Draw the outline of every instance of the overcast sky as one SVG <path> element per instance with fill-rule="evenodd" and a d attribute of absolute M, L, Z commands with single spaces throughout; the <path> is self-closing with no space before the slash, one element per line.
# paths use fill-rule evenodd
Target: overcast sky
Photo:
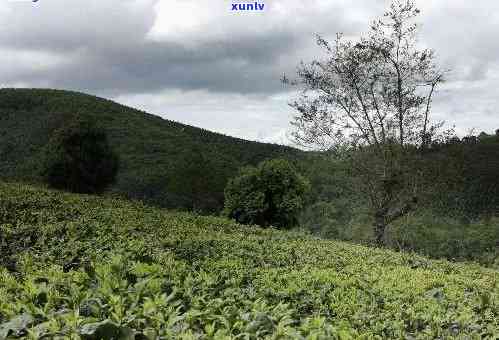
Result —
<path fill-rule="evenodd" d="M 264 12 L 231 12 L 231 0 L 42 0 L 35 3 L 12 0 L 0 0 L 0 87 L 44 87 L 77 90 L 108 98 L 177 121 L 242 138 L 269 142 L 286 143 L 293 111 L 286 105 L 292 98 L 291 90 L 280 83 L 282 73 L 293 75 L 300 60 L 308 61 L 321 53 L 314 40 L 316 32 L 329 37 L 340 31 L 349 36 L 357 36 L 367 30 L 371 21 L 384 12 L 389 2 L 384 0 L 258 0 L 265 5 Z M 420 0 L 421 43 L 435 49 L 442 65 L 452 69 L 447 84 L 435 95 L 434 114 L 437 119 L 444 119 L 462 135 L 472 128 L 492 133 L 499 125 L 499 0 Z"/>

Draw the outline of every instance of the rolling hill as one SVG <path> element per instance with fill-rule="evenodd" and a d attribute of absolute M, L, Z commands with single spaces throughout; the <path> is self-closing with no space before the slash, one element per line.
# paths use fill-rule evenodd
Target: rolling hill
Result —
<path fill-rule="evenodd" d="M 0 250 L 3 255 L 0 259 L 0 338 L 121 339 L 481 339 L 497 339 L 499 335 L 499 272 L 476 265 L 432 260 L 417 255 L 317 239 L 305 234 L 238 225 L 226 219 L 168 211 L 135 202 L 58 192 L 25 185 L 0 183 Z"/>
<path fill-rule="evenodd" d="M 108 132 L 111 144 L 118 152 L 121 162 L 117 181 L 111 190 L 132 198 L 142 199 L 168 208 L 185 208 L 197 210 L 218 211 L 223 204 L 223 192 L 227 179 L 235 174 L 240 166 L 257 163 L 268 158 L 284 157 L 292 158 L 300 154 L 298 150 L 284 146 L 252 142 L 223 135 L 171 121 L 100 98 L 80 93 L 58 90 L 36 89 L 0 89 L 0 178 L 30 181 L 37 181 L 41 160 L 42 150 L 54 130 L 63 125 L 72 114 L 96 119 Z"/>

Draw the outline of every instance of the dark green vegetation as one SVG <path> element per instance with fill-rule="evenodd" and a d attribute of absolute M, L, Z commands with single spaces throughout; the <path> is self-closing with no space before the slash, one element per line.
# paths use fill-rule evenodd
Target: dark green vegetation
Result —
<path fill-rule="evenodd" d="M 352 173 L 346 163 L 321 153 L 306 153 L 281 146 L 244 141 L 169 121 L 100 98 L 72 92 L 51 90 L 17 90 L 1 89 L 0 96 L 0 177 L 11 180 L 42 181 L 40 175 L 44 158 L 44 147 L 56 130 L 67 125 L 75 117 L 94 119 L 106 130 L 111 147 L 115 149 L 120 159 L 120 168 L 112 192 L 171 208 L 180 208 L 199 211 L 220 212 L 223 206 L 224 189 L 229 179 L 237 175 L 240 166 L 255 165 L 265 159 L 278 158 L 289 158 L 295 167 L 312 185 L 299 221 L 302 226 L 323 237 L 371 244 L 375 237 L 369 227 L 373 221 L 367 210 L 367 194 L 359 190 Z M 487 265 L 498 266 L 499 246 L 498 208 L 499 204 L 499 136 L 482 134 L 477 137 L 450 140 L 445 143 L 432 145 L 425 151 L 426 180 L 424 191 L 417 211 L 388 226 L 386 233 L 386 244 L 392 248 L 416 251 L 432 257 L 462 260 L 475 260 Z"/>
<path fill-rule="evenodd" d="M 439 213 L 446 213 L 450 211 L 453 215 L 457 215 L 469 220 L 482 216 L 499 216 L 499 133 L 489 135 L 483 132 L 478 136 L 468 136 L 461 139 L 455 137 L 444 143 L 434 145 L 427 155 L 431 168 L 429 174 L 432 178 L 431 183 L 433 189 L 431 198 L 434 206 Z"/>
<path fill-rule="evenodd" d="M 225 207 L 224 214 L 240 223 L 247 224 L 256 224 L 262 226 L 273 226 L 281 228 L 289 228 L 297 225 L 297 217 L 303 208 L 306 194 L 309 188 L 308 182 L 298 173 L 288 161 L 281 159 L 276 159 L 262 162 L 256 167 L 246 167 L 240 170 L 240 174 L 229 182 L 225 191 Z"/>
<path fill-rule="evenodd" d="M 102 193 L 108 186 L 114 182 L 119 166 L 119 161 L 117 156 L 110 147 L 105 131 L 98 128 L 94 123 L 77 119 L 54 132 L 45 149 L 45 163 L 42 171 L 47 183 L 54 188 L 67 190 L 77 193 Z"/>
<path fill-rule="evenodd" d="M 169 339 L 304 339 L 434 339 L 496 339 L 499 335 L 499 272 L 472 264 L 455 264 L 444 261 L 435 261 L 416 255 L 395 252 L 334 241 L 319 240 L 303 234 L 237 225 L 226 219 L 169 212 L 138 203 L 63 193 L 14 184 L 0 184 L 0 214 L 2 263 L 0 267 L 0 337 L 9 337 L 94 339 L 98 338 L 155 339 L 159 336 Z"/>
<path fill-rule="evenodd" d="M 40 181 L 39 175 L 43 161 L 43 149 L 54 131 L 68 123 L 75 115 L 85 119 L 96 120 L 108 134 L 111 147 L 115 149 L 120 159 L 120 168 L 115 185 L 111 189 L 128 197 L 142 199 L 165 207 L 207 211 L 220 211 L 223 207 L 223 192 L 228 179 L 236 174 L 241 166 L 254 165 L 266 159 L 281 157 L 293 158 L 299 154 L 297 150 L 282 146 L 245 141 L 170 121 L 93 96 L 68 91 L 32 89 L 0 89 L 0 176 L 5 179 Z"/>
<path fill-rule="evenodd" d="M 453 139 L 446 143 L 434 145 L 423 154 L 425 182 L 417 209 L 388 227 L 386 233 L 386 245 L 392 248 L 408 251 L 415 251 L 428 256 L 456 260 L 474 260 L 488 266 L 499 268 L 499 195 L 499 163 L 499 137 L 482 135 L 482 139 L 465 138 L 461 140 Z M 311 198 L 300 217 L 300 225 L 323 237 L 363 243 L 373 243 L 375 239 L 371 226 L 372 219 L 367 208 L 366 195 L 359 191 L 349 168 L 344 162 L 325 156 L 312 158 L 307 163 L 307 169 L 301 169 L 302 173 L 310 180 L 312 189 Z"/>

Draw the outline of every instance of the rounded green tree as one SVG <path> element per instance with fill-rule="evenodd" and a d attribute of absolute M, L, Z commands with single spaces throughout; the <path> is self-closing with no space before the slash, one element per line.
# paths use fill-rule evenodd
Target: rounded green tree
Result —
<path fill-rule="evenodd" d="M 304 202 L 304 197 L 309 187 L 308 182 L 285 160 L 278 159 L 261 162 L 257 167 L 248 167 L 241 169 L 239 176 L 230 180 L 225 190 L 225 215 L 243 224 L 257 224 L 263 226 L 271 225 L 281 228 L 288 228 L 296 225 L 298 212 L 302 209 Z"/>
<path fill-rule="evenodd" d="M 109 144 L 106 132 L 92 123 L 78 118 L 55 132 L 46 147 L 46 154 L 43 175 L 47 183 L 52 187 L 78 193 L 102 193 L 107 186 L 114 182 L 118 169 L 118 156 L 114 153 Z"/>

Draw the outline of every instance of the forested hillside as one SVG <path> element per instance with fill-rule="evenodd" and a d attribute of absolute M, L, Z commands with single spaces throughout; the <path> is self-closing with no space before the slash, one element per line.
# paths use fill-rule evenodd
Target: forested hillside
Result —
<path fill-rule="evenodd" d="M 437 258 L 445 258 L 455 260 L 471 260 L 498 267 L 499 260 L 499 136 L 494 134 L 482 134 L 478 136 L 456 137 L 441 143 L 436 143 L 420 154 L 424 163 L 420 199 L 414 210 L 399 220 L 391 224 L 387 231 L 386 246 L 405 251 L 414 251 Z M 300 216 L 301 225 L 323 237 L 363 243 L 372 243 L 374 236 L 372 230 L 373 215 L 368 212 L 368 195 L 360 189 L 347 163 L 326 154 L 316 154 L 303 164 L 301 171 L 310 179 L 312 190 L 309 203 Z"/>
<path fill-rule="evenodd" d="M 433 168 L 433 178 L 440 178 L 438 182 L 433 181 L 432 185 L 437 185 L 439 189 L 433 190 L 439 194 L 432 197 L 436 203 L 440 204 L 441 211 L 453 210 L 459 212 L 466 217 L 472 219 L 482 215 L 499 215 L 499 128 L 495 134 L 487 134 L 483 132 L 478 136 L 466 136 L 461 139 L 453 138 L 445 143 L 436 145 L 428 156 L 429 162 Z"/>
<path fill-rule="evenodd" d="M 219 211 L 223 204 L 223 191 L 228 178 L 234 175 L 241 166 L 260 162 L 265 159 L 285 156 L 291 158 L 299 154 L 298 150 L 283 146 L 253 142 L 230 137 L 171 121 L 100 98 L 80 93 L 56 90 L 28 89 L 0 89 L 0 176 L 5 178 L 37 181 L 43 156 L 43 148 L 54 131 L 76 116 L 93 119 L 107 131 L 112 147 L 116 149 L 120 159 L 120 168 L 117 181 L 112 190 L 134 198 L 142 199 L 165 207 L 212 211 Z"/>

